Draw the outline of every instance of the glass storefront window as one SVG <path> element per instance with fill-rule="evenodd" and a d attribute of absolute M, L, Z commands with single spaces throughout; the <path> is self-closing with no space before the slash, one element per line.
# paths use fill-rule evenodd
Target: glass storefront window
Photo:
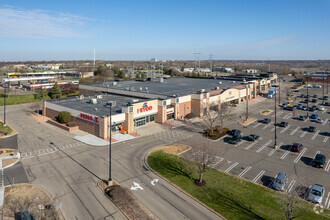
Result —
<path fill-rule="evenodd" d="M 145 125 L 147 123 L 155 121 L 155 115 L 149 115 L 151 116 L 147 116 L 142 118 L 134 119 L 134 125 L 135 127 L 139 127 Z"/>
<path fill-rule="evenodd" d="M 167 114 L 167 120 L 174 119 L 174 113 L 169 113 L 171 114 Z"/>
<path fill-rule="evenodd" d="M 156 121 L 155 120 L 155 115 L 150 115 L 150 122 Z"/>

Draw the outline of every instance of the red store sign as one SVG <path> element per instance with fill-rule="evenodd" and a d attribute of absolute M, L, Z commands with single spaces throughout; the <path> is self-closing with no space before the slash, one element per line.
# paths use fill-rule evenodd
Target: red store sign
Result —
<path fill-rule="evenodd" d="M 94 117 L 90 115 L 82 113 L 80 113 L 80 118 L 82 118 L 93 122 L 98 123 L 98 117 Z"/>
<path fill-rule="evenodd" d="M 152 106 L 148 106 L 147 103 L 144 103 L 142 107 L 143 108 L 139 108 L 137 109 L 137 113 L 140 113 L 152 110 Z"/>

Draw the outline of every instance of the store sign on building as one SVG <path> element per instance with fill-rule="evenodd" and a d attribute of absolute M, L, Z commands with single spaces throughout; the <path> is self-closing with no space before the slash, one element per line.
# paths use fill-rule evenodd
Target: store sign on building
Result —
<path fill-rule="evenodd" d="M 174 113 L 174 108 L 171 108 L 167 110 L 166 113 L 167 114 Z"/>
<path fill-rule="evenodd" d="M 146 112 L 152 110 L 152 106 L 148 106 L 147 103 L 144 103 L 142 107 L 143 108 L 138 108 L 137 110 L 137 114 L 138 113 Z"/>
<path fill-rule="evenodd" d="M 85 119 L 96 123 L 100 122 L 98 120 L 98 117 L 92 116 L 87 114 L 81 113 L 80 114 L 80 118 Z"/>

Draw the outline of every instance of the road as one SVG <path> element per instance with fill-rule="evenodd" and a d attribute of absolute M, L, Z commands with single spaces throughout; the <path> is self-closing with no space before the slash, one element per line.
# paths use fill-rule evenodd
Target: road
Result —
<path fill-rule="evenodd" d="M 4 175 L 8 185 L 12 176 L 22 176 L 23 166 L 29 182 L 37 185 L 44 189 L 53 196 L 56 204 L 61 204 L 62 211 L 67 219 L 123 219 L 122 215 L 117 210 L 105 197 L 96 185 L 100 179 L 107 178 L 108 170 L 108 147 L 94 147 L 83 144 L 75 140 L 68 134 L 57 128 L 44 124 L 39 124 L 26 113 L 27 105 L 8 106 L 7 122 L 19 130 L 19 149 L 22 153 L 22 166 L 17 165 Z M 142 162 L 147 152 L 156 146 L 165 144 L 165 142 L 152 136 L 148 136 L 112 145 L 112 168 L 113 178 L 122 185 L 129 188 L 133 186 L 133 182 L 139 183 L 143 190 L 132 191 L 137 197 L 152 213 L 160 219 L 219 219 L 219 217 L 189 197 L 161 179 L 153 186 L 150 181 L 159 177 L 144 168 Z M 190 137 L 187 132 L 181 138 Z M 15 183 L 19 182 L 21 178 L 17 177 Z M 21 182 L 27 181 L 22 178 Z"/>

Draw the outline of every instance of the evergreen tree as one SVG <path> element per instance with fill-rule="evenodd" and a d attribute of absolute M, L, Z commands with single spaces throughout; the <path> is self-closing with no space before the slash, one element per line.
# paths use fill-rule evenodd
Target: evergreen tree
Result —
<path fill-rule="evenodd" d="M 58 82 L 56 82 L 50 92 L 50 96 L 52 99 L 61 97 L 62 96 L 62 92 L 60 86 L 56 83 Z"/>

